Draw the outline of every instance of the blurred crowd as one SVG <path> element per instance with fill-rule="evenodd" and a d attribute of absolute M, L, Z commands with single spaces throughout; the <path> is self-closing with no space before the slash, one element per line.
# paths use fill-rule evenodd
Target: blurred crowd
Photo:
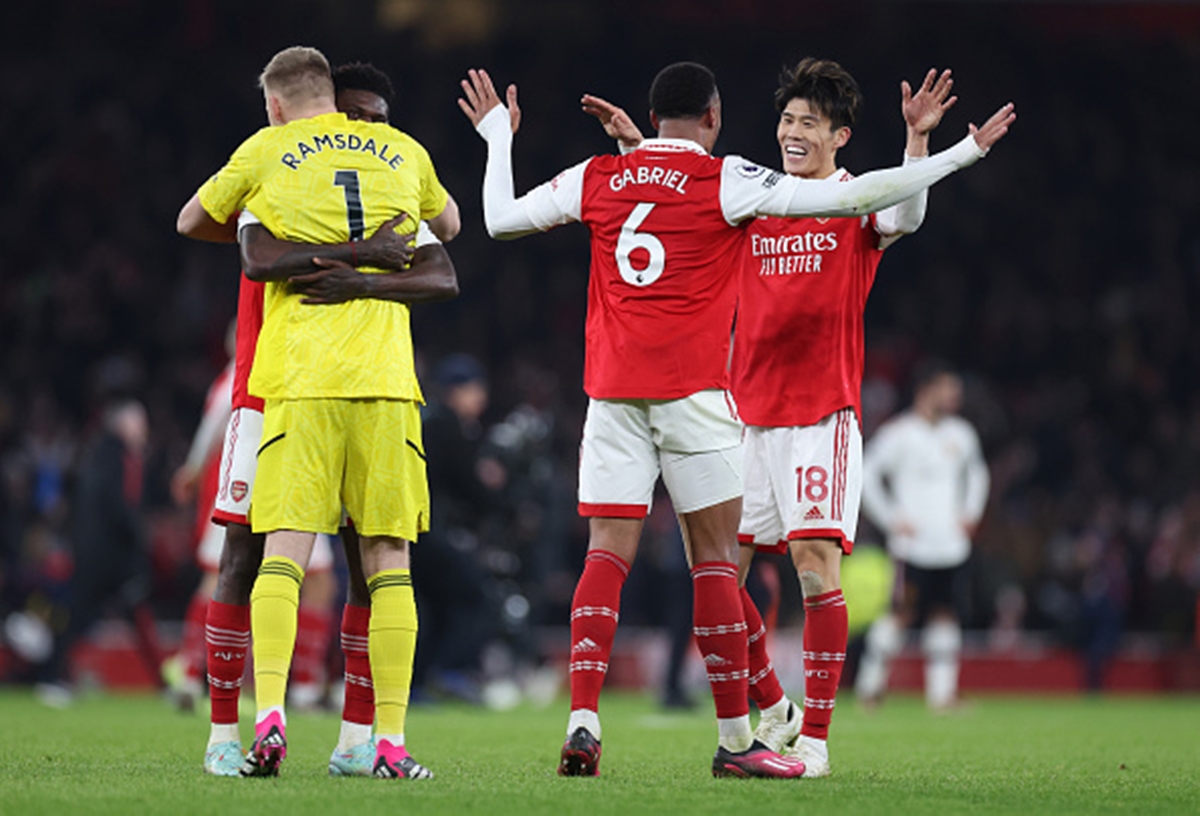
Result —
<path fill-rule="evenodd" d="M 400 91 L 394 123 L 423 141 L 464 210 L 465 230 L 450 247 L 464 293 L 456 302 L 415 309 L 414 330 L 430 402 L 427 416 L 436 523 L 426 553 L 438 574 L 458 575 L 470 619 L 427 599 L 432 629 L 484 627 L 464 640 L 507 643 L 506 660 L 539 666 L 535 626 L 563 624 L 587 535 L 574 510 L 574 472 L 585 397 L 581 390 L 587 253 L 582 227 L 506 246 L 485 237 L 478 203 L 484 148 L 454 105 L 459 77 L 474 64 L 519 84 L 525 115 L 514 156 L 520 190 L 611 144 L 577 108 L 581 92 L 599 93 L 639 113 L 654 71 L 673 59 L 696 58 L 714 67 L 723 92 L 725 131 L 717 150 L 775 161 L 773 86 L 780 67 L 807 54 L 835 57 L 858 77 L 867 109 L 842 157 L 853 172 L 898 162 L 904 142 L 897 85 L 933 66 L 954 68 L 962 100 L 933 139 L 944 147 L 1011 98 L 1021 118 L 994 157 L 934 189 L 925 226 L 885 257 L 867 314 L 866 433 L 904 404 L 910 371 L 924 356 L 946 357 L 967 376 L 966 414 L 980 431 L 992 472 L 992 497 L 976 542 L 972 628 L 1046 631 L 1067 642 L 1111 651 L 1124 631 L 1149 632 L 1177 644 L 1194 637 L 1200 575 L 1200 237 L 1193 228 L 1200 186 L 1193 107 L 1181 103 L 1200 78 L 1200 11 L 1180 6 L 999 4 L 791 4 L 724 0 L 657 4 L 460 0 L 442 5 L 418 2 L 154 3 L 144 0 L 74 0 L 8 8 L 0 66 L 0 159 L 6 180 L 0 222 L 0 617 L 24 610 L 60 628 L 71 571 L 90 541 L 77 524 L 79 463 L 113 396 L 134 397 L 149 417 L 140 502 L 152 580 L 148 598 L 161 619 L 179 618 L 193 581 L 190 512 L 169 499 L 169 476 L 184 458 L 208 383 L 223 365 L 222 338 L 236 305 L 237 259 L 233 248 L 184 241 L 172 228 L 181 203 L 264 118 L 254 77 L 278 46 L 319 45 L 334 62 L 368 59 L 390 73 Z M 623 618 L 661 624 L 667 615 L 654 577 L 629 585 Z M 476 671 L 477 655 L 425 654 L 428 671 L 452 686 L 457 671 Z M 666 523 L 647 546 L 674 540 Z M 665 556 L 638 569 L 676 569 Z M 464 382 L 485 392 L 462 397 Z"/>

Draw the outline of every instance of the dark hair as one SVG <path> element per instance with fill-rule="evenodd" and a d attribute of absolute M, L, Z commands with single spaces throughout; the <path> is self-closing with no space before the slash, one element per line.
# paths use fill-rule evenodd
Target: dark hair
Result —
<path fill-rule="evenodd" d="M 332 76 L 336 93 L 345 90 L 359 90 L 375 94 L 386 100 L 390 109 L 394 100 L 394 88 L 387 74 L 369 63 L 356 62 L 341 65 L 333 70 Z"/>
<path fill-rule="evenodd" d="M 808 102 L 811 108 L 829 119 L 833 129 L 852 126 L 856 121 L 862 102 L 862 95 L 854 78 L 835 61 L 806 57 L 792 69 L 785 69 L 781 75 L 779 87 L 775 95 L 776 107 L 781 113 L 792 99 L 799 98 Z"/>
<path fill-rule="evenodd" d="M 651 111 L 660 119 L 699 119 L 711 105 L 717 94 L 717 88 L 714 75 L 707 67 L 693 62 L 681 62 L 667 66 L 659 72 L 651 85 L 649 99 Z"/>
<path fill-rule="evenodd" d="M 956 369 L 945 360 L 936 358 L 922 360 L 915 368 L 912 377 L 914 395 L 936 380 L 944 376 L 958 376 Z"/>

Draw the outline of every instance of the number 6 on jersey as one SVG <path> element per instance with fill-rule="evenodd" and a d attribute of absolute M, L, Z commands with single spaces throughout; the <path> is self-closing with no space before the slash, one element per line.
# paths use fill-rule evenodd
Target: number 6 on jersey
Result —
<path fill-rule="evenodd" d="M 656 205 L 643 202 L 636 205 L 629 216 L 622 225 L 615 251 L 615 258 L 620 274 L 625 281 L 636 286 L 648 286 L 661 277 L 665 264 L 665 250 L 662 243 L 653 233 L 636 231 Z M 642 269 L 635 269 L 630 255 L 636 250 L 643 250 L 648 256 L 648 261 Z"/>

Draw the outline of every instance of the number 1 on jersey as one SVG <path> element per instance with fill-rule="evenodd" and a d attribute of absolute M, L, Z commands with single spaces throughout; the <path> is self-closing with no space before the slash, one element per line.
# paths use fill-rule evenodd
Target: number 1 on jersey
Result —
<path fill-rule="evenodd" d="M 334 185 L 344 187 L 350 241 L 363 240 L 365 234 L 365 223 L 361 195 L 358 171 L 354 170 L 339 170 L 335 172 Z"/>
<path fill-rule="evenodd" d="M 636 231 L 656 205 L 643 202 L 636 205 L 622 226 L 615 250 L 615 259 L 622 278 L 627 282 L 636 286 L 648 286 L 660 277 L 665 265 L 665 250 L 663 244 L 653 233 Z M 649 260 L 641 270 L 634 269 L 630 254 L 639 249 L 648 254 Z"/>

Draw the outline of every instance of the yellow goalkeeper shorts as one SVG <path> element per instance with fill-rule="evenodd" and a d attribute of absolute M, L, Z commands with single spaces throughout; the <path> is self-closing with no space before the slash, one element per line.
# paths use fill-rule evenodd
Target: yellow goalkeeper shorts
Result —
<path fill-rule="evenodd" d="M 418 403 L 412 401 L 380 399 L 315 399 L 267 400 L 264 411 L 263 432 L 257 458 L 257 471 L 249 517 L 254 531 L 293 530 L 335 534 L 341 520 L 343 506 L 361 536 L 390 536 L 412 541 L 429 526 L 429 496 Z"/>

